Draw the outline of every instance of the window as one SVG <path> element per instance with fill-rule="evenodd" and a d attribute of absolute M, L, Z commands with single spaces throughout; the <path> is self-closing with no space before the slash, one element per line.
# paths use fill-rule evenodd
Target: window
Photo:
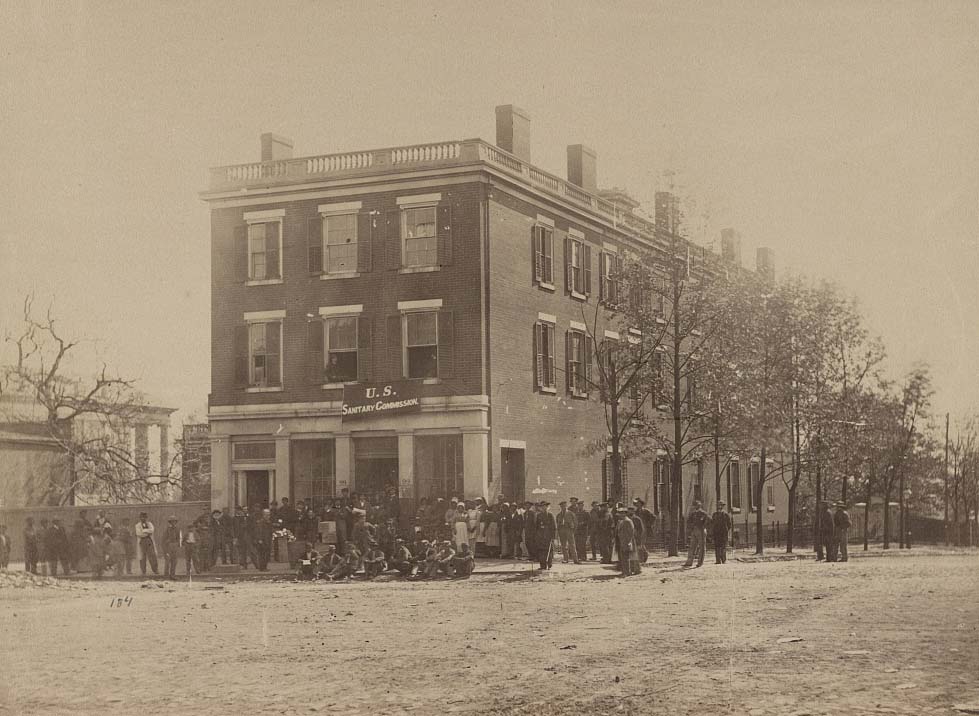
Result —
<path fill-rule="evenodd" d="M 275 441 L 264 441 L 262 442 L 243 442 L 233 444 L 233 459 L 236 461 L 274 461 L 276 457 Z"/>
<path fill-rule="evenodd" d="M 775 506 L 775 495 L 774 484 L 770 480 L 766 486 L 767 502 L 767 506 L 770 510 L 774 510 Z"/>
<path fill-rule="evenodd" d="M 317 511 L 324 507 L 335 495 L 335 441 L 331 439 L 319 439 L 315 440 L 295 440 L 291 442 L 291 459 L 290 463 L 293 483 L 292 487 L 294 500 L 302 500 Z"/>
<path fill-rule="evenodd" d="M 579 298 L 584 298 L 591 293 L 591 247 L 584 243 L 583 239 L 568 235 L 565 240 L 566 286 L 569 293 Z"/>
<path fill-rule="evenodd" d="M 568 391 L 575 397 L 587 397 L 591 379 L 591 343 L 583 330 L 572 329 L 566 333 L 566 370 Z"/>
<path fill-rule="evenodd" d="M 355 212 L 325 216 L 323 230 L 324 240 L 325 272 L 330 273 L 347 273 L 356 272 L 358 267 L 358 216 Z"/>
<path fill-rule="evenodd" d="M 406 374 L 408 378 L 437 378 L 439 374 L 438 369 L 438 311 L 416 311 L 405 313 Z"/>
<path fill-rule="evenodd" d="M 547 226 L 538 225 L 533 228 L 534 256 L 534 275 L 536 283 L 549 287 L 553 287 L 553 229 Z"/>
<path fill-rule="evenodd" d="M 349 382 L 355 382 L 358 378 L 358 318 L 354 315 L 328 318 L 324 320 L 326 365 L 325 370 L 326 382 L 330 384 Z"/>
<path fill-rule="evenodd" d="M 462 435 L 437 435 L 435 436 L 415 436 L 414 441 L 414 466 L 416 499 L 426 498 L 433 501 L 439 497 L 446 498 L 464 493 L 463 468 L 463 442 Z"/>
<path fill-rule="evenodd" d="M 604 251 L 600 253 L 600 298 L 606 305 L 615 306 L 620 298 L 620 286 L 621 260 L 615 253 Z"/>
<path fill-rule="evenodd" d="M 740 466 L 739 462 L 735 461 L 728 465 L 728 477 L 730 485 L 730 490 L 731 494 L 730 498 L 732 510 L 736 510 L 740 511 L 742 506 L 742 494 L 740 470 Z"/>
<path fill-rule="evenodd" d="M 698 460 L 696 464 L 696 470 L 693 487 L 693 499 L 699 501 L 703 501 L 703 489 L 704 465 L 702 460 Z"/>
<path fill-rule="evenodd" d="M 758 487 L 760 479 L 760 462 L 752 462 L 749 466 L 749 509 L 755 512 L 758 508 L 757 502 L 758 494 Z"/>
<path fill-rule="evenodd" d="M 248 244 L 248 280 L 259 281 L 281 278 L 281 225 L 279 221 L 263 223 L 249 223 L 247 230 Z"/>
<path fill-rule="evenodd" d="M 654 475 L 656 483 L 654 495 L 654 512 L 658 514 L 661 512 L 668 512 L 669 508 L 667 491 L 668 469 L 668 464 L 664 457 L 658 457 L 654 463 Z"/>
<path fill-rule="evenodd" d="M 403 266 L 408 267 L 430 267 L 438 265 L 438 241 L 436 227 L 436 206 L 427 206 L 426 207 L 404 208 L 402 212 Z"/>
<path fill-rule="evenodd" d="M 555 328 L 554 323 L 543 320 L 539 320 L 534 327 L 535 375 L 535 385 L 538 390 L 545 392 L 555 392 L 556 388 L 555 381 Z"/>
<path fill-rule="evenodd" d="M 248 382 L 250 387 L 270 387 L 281 386 L 281 321 L 253 322 L 248 324 Z"/>

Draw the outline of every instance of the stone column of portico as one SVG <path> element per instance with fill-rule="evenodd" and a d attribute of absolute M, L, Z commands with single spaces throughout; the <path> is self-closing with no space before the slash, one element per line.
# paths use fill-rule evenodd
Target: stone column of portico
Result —
<path fill-rule="evenodd" d="M 463 431 L 463 470 L 464 490 L 466 499 L 479 497 L 489 500 L 488 491 L 489 482 L 488 467 L 489 463 L 488 446 L 489 435 L 487 430 L 482 428 L 477 431 Z"/>
<path fill-rule="evenodd" d="M 353 467 L 353 445 L 352 438 L 348 435 L 340 435 L 335 438 L 335 461 L 336 483 L 335 487 L 336 495 L 339 496 L 342 489 L 352 489 Z"/>
<path fill-rule="evenodd" d="M 398 465 L 399 497 L 403 500 L 412 500 L 412 505 L 415 498 L 414 469 L 414 436 L 412 432 L 398 432 Z"/>
<path fill-rule="evenodd" d="M 171 472 L 171 467 L 169 463 L 169 437 L 168 435 L 169 425 L 165 423 L 158 423 L 159 433 L 160 461 L 160 473 L 164 476 L 169 476 Z"/>
<path fill-rule="evenodd" d="M 275 475 L 275 481 L 272 492 L 274 496 L 269 499 L 273 499 L 281 503 L 282 497 L 288 497 L 293 502 L 290 492 L 290 439 L 288 435 L 278 435 L 275 440 L 276 446 Z"/>
<path fill-rule="evenodd" d="M 224 435 L 212 435 L 210 442 L 211 460 L 211 503 L 212 509 L 223 509 L 229 514 L 234 514 L 234 492 L 232 483 L 233 477 L 231 466 L 231 441 L 229 437 Z"/>

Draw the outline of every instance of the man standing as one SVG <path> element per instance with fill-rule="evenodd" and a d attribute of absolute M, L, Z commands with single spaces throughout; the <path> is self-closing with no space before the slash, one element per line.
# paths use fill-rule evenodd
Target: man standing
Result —
<path fill-rule="evenodd" d="M 209 522 L 210 544 L 210 551 L 208 559 L 210 566 L 217 565 L 218 556 L 220 555 L 221 563 L 226 565 L 228 554 L 227 544 L 228 538 L 227 521 L 221 509 L 216 509 L 211 512 Z"/>
<path fill-rule="evenodd" d="M 154 540 L 154 534 L 155 528 L 152 522 L 148 521 L 148 513 L 142 511 L 135 526 L 135 533 L 139 549 L 139 557 L 141 574 L 146 577 L 146 565 L 148 559 L 154 576 L 158 574 L 158 566 L 156 550 Z"/>
<path fill-rule="evenodd" d="M 537 558 L 538 558 L 541 570 L 550 569 L 553 563 L 553 543 L 557 529 L 555 517 L 549 510 L 550 502 L 544 501 L 540 503 L 541 510 L 537 515 L 535 533 Z"/>
<path fill-rule="evenodd" d="M 602 502 L 599 506 L 599 513 L 595 521 L 594 538 L 597 542 L 602 564 L 612 564 L 612 538 L 614 529 L 613 518 L 609 510 L 609 506 L 607 502 Z"/>
<path fill-rule="evenodd" d="M 635 547 L 635 528 L 634 523 L 625 512 L 617 510 L 613 518 L 615 527 L 615 538 L 618 548 L 619 565 L 622 576 L 630 576 L 633 572 L 633 566 L 631 562 L 631 554 Z"/>
<path fill-rule="evenodd" d="M 834 516 L 828 501 L 821 501 L 820 506 L 819 528 L 820 540 L 824 549 L 827 562 L 837 562 L 837 545 L 835 539 L 835 525 Z"/>
<path fill-rule="evenodd" d="M 840 556 L 840 561 L 844 562 L 848 561 L 848 532 L 851 522 L 844 502 L 837 502 L 834 517 L 834 541 L 839 550 Z"/>
<path fill-rule="evenodd" d="M 52 576 L 56 576 L 58 562 L 60 561 L 63 574 L 67 576 L 70 572 L 71 547 L 68 535 L 60 519 L 53 519 L 46 536 L 45 544 L 48 556 L 48 563 Z"/>
<path fill-rule="evenodd" d="M 733 524 L 732 519 L 725 509 L 726 504 L 722 501 L 718 501 L 717 505 L 717 509 L 710 519 L 710 526 L 715 554 L 715 564 L 722 564 L 726 563 L 726 552 L 729 534 Z"/>
<path fill-rule="evenodd" d="M 524 525 L 524 542 L 528 555 L 530 561 L 537 561 L 537 540 L 536 535 L 538 514 L 536 509 L 536 505 L 530 502 L 525 502 Z"/>
<path fill-rule="evenodd" d="M 636 507 L 638 515 L 643 522 L 644 530 L 644 541 L 642 545 L 637 545 L 644 554 L 646 552 L 653 533 L 655 517 L 651 511 L 645 507 L 645 502 L 639 498 L 635 498 L 633 501 Z"/>
<path fill-rule="evenodd" d="M 563 561 L 566 564 L 570 559 L 576 564 L 580 564 L 577 552 L 575 540 L 575 533 L 577 525 L 575 515 L 567 510 L 567 502 L 562 500 L 559 504 L 560 510 L 555 519 L 557 531 L 562 551 Z"/>
<path fill-rule="evenodd" d="M 700 500 L 695 500 L 687 520 L 687 529 L 689 541 L 688 555 L 684 567 L 692 567 L 695 558 L 697 561 L 697 567 L 702 567 L 705 555 L 706 531 L 709 517 L 703 509 Z"/>
<path fill-rule="evenodd" d="M 178 526 L 178 521 L 175 515 L 168 516 L 168 524 L 164 532 L 162 543 L 164 558 L 164 568 L 165 576 L 171 580 L 175 580 L 175 573 L 177 558 L 179 554 L 180 548 L 183 544 L 183 535 Z M 190 562 L 188 561 L 187 572 L 190 573 Z M 141 563 L 145 575 L 145 564 Z"/>
<path fill-rule="evenodd" d="M 133 560 L 136 554 L 136 543 L 133 529 L 128 518 L 124 518 L 121 522 L 121 526 L 115 534 L 122 547 L 122 557 L 124 561 L 124 570 L 126 575 L 132 575 Z M 117 571 L 117 575 L 122 573 Z"/>
<path fill-rule="evenodd" d="M 574 500 L 573 507 L 573 512 L 576 522 L 575 533 L 576 551 L 580 561 L 587 561 L 587 543 L 589 532 L 589 514 L 585 509 L 584 503 L 576 499 L 578 498 L 571 498 Z"/>
<path fill-rule="evenodd" d="M 271 555 L 271 547 L 273 528 L 270 516 L 271 512 L 267 508 L 262 510 L 260 518 L 255 522 L 253 532 L 254 545 L 256 561 L 256 565 L 259 571 L 268 571 L 268 562 Z"/>
<path fill-rule="evenodd" d="M 598 536 L 597 532 L 601 514 L 601 510 L 597 501 L 591 502 L 591 510 L 588 516 L 588 540 L 590 547 L 592 561 L 598 561 L 601 557 L 601 553 L 598 546 Z"/>
<path fill-rule="evenodd" d="M 32 517 L 27 517 L 25 521 L 25 527 L 23 531 L 24 548 L 25 570 L 30 573 L 37 574 L 37 567 L 39 559 L 39 539 L 37 531 L 34 526 L 34 522 Z"/>

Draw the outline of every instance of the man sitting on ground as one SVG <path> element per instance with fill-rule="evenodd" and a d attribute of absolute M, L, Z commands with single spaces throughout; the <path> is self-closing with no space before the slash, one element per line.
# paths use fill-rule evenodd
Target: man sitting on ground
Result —
<path fill-rule="evenodd" d="M 358 568 L 361 560 L 361 556 L 352 543 L 347 543 L 344 557 L 333 571 L 329 574 L 329 578 L 334 580 L 341 579 L 348 579 L 354 575 Z"/>
<path fill-rule="evenodd" d="M 433 578 L 437 576 L 438 570 L 438 559 L 440 552 L 435 543 L 429 543 L 423 540 L 424 556 L 424 569 L 420 576 L 424 578 Z"/>
<path fill-rule="evenodd" d="M 448 577 L 452 577 L 454 573 L 453 568 L 454 560 L 456 553 L 452 546 L 451 540 L 444 540 L 437 557 L 438 571 Z"/>
<path fill-rule="evenodd" d="M 364 558 L 365 570 L 365 578 L 372 579 L 384 572 L 387 568 L 384 552 L 382 551 L 377 543 L 372 543 L 367 553 Z"/>
<path fill-rule="evenodd" d="M 463 544 L 459 553 L 455 555 L 452 561 L 452 566 L 455 578 L 463 578 L 468 579 L 473 572 L 475 564 L 473 555 L 468 544 Z"/>
<path fill-rule="evenodd" d="M 299 566 L 298 577 L 302 580 L 310 580 L 315 578 L 316 574 L 317 566 L 320 556 L 318 552 L 314 549 L 312 543 L 306 541 L 304 551 L 299 557 Z"/>
<path fill-rule="evenodd" d="M 404 577 L 410 577 L 415 569 L 416 561 L 402 539 L 398 537 L 395 541 L 394 553 L 391 560 L 390 566 L 398 571 Z"/>
<path fill-rule="evenodd" d="M 329 578 L 329 576 L 337 567 L 342 561 L 342 557 L 338 554 L 334 545 L 330 544 L 325 547 L 325 553 L 319 558 L 319 576 L 322 578 Z"/>

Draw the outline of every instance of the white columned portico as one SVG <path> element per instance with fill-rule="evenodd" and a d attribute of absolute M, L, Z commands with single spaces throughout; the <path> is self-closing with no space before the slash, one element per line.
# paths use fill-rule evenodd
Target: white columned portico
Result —
<path fill-rule="evenodd" d="M 414 437 L 412 432 L 399 432 L 398 437 L 398 465 L 399 495 L 401 499 L 415 499 L 414 473 Z"/>
<path fill-rule="evenodd" d="M 335 453 L 336 495 L 340 496 L 340 491 L 345 488 L 350 489 L 352 480 L 353 468 L 353 443 L 352 438 L 348 435 L 338 435 L 335 439 Z"/>
<path fill-rule="evenodd" d="M 283 497 L 289 497 L 291 502 L 290 487 L 290 440 L 289 435 L 282 436 L 280 435 L 275 438 L 276 449 L 274 485 L 272 486 L 270 501 L 273 499 L 280 502 Z"/>
<path fill-rule="evenodd" d="M 488 500 L 489 477 L 488 472 L 488 431 L 481 429 L 477 431 L 463 431 L 463 478 L 465 497 L 471 497 L 480 496 Z"/>
<path fill-rule="evenodd" d="M 211 503 L 212 509 L 230 510 L 229 514 L 234 514 L 234 492 L 232 488 L 231 451 L 231 440 L 227 435 L 212 435 L 210 440 L 211 462 Z"/>

